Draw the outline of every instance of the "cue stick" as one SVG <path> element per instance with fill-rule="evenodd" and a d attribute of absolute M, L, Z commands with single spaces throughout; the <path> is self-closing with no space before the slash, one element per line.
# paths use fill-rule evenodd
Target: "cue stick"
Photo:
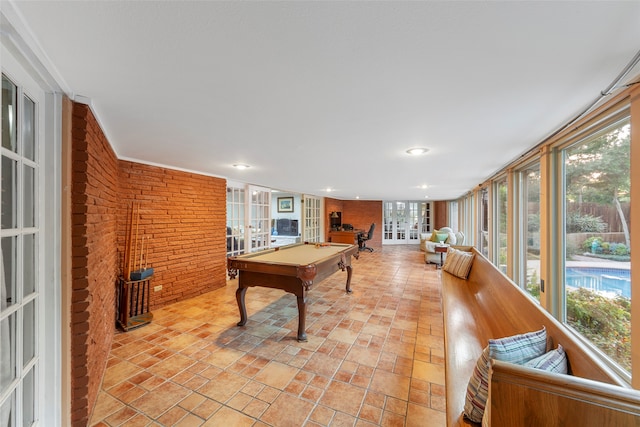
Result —
<path fill-rule="evenodd" d="M 145 236 L 143 235 L 141 239 L 141 244 L 140 261 L 140 269 L 142 272 L 143 268 L 143 258 L 144 246 L 144 242 Z"/>
<path fill-rule="evenodd" d="M 133 262 L 133 271 L 136 271 L 137 254 L 138 246 L 138 242 L 139 220 L 139 204 L 136 204 L 136 225 L 134 242 L 135 246 L 134 245 Z"/>
<path fill-rule="evenodd" d="M 131 212 L 129 212 L 129 207 L 127 212 L 129 219 L 127 222 L 127 232 L 125 236 L 125 243 L 124 266 L 124 271 L 123 273 L 125 281 L 130 281 L 131 263 L 131 244 L 133 229 L 133 205 L 131 205 Z"/>

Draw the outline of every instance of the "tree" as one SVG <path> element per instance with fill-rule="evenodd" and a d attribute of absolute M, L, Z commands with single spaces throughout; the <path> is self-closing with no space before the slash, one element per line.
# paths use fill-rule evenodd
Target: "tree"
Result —
<path fill-rule="evenodd" d="M 568 149 L 565 164 L 567 198 L 580 204 L 584 202 L 591 202 L 603 204 L 613 203 L 621 220 L 626 243 L 630 248 L 630 240 L 628 224 L 619 201 L 629 201 L 630 197 L 630 125 L 628 121 L 612 130 L 598 136 L 591 140 L 582 142 Z"/>

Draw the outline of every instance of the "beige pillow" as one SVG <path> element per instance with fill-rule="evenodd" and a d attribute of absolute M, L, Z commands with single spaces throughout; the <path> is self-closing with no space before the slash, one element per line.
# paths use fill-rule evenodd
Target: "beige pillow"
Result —
<path fill-rule="evenodd" d="M 449 248 L 445 262 L 442 269 L 462 279 L 467 279 L 474 257 L 474 253 L 457 250 L 453 248 Z"/>

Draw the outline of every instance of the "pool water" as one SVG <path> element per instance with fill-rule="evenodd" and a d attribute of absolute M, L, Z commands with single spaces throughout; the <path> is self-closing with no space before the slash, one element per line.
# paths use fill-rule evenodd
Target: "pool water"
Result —
<path fill-rule="evenodd" d="M 567 286 L 575 287 L 586 288 L 607 294 L 618 295 L 631 299 L 631 288 L 630 269 L 625 269 L 586 267 L 568 267 L 565 271 L 565 278 Z"/>

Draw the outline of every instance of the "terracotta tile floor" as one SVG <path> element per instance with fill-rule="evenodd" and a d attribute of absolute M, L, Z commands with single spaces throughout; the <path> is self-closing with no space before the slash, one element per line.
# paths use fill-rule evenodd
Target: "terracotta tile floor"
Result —
<path fill-rule="evenodd" d="M 339 271 L 312 288 L 307 305 L 307 343 L 297 343 L 297 298 L 280 290 L 249 288 L 246 298 L 249 321 L 245 327 L 237 327 L 239 314 L 235 298 L 236 281 L 228 281 L 226 287 L 155 311 L 153 323 L 132 331 L 116 334 L 91 424 L 99 426 L 394 426 L 445 426 L 445 407 L 442 317 L 438 273 L 433 265 L 426 265 L 417 245 L 378 247 L 374 253 L 362 253 L 359 260 L 353 260 L 352 295 L 344 292 L 346 273 Z"/>

